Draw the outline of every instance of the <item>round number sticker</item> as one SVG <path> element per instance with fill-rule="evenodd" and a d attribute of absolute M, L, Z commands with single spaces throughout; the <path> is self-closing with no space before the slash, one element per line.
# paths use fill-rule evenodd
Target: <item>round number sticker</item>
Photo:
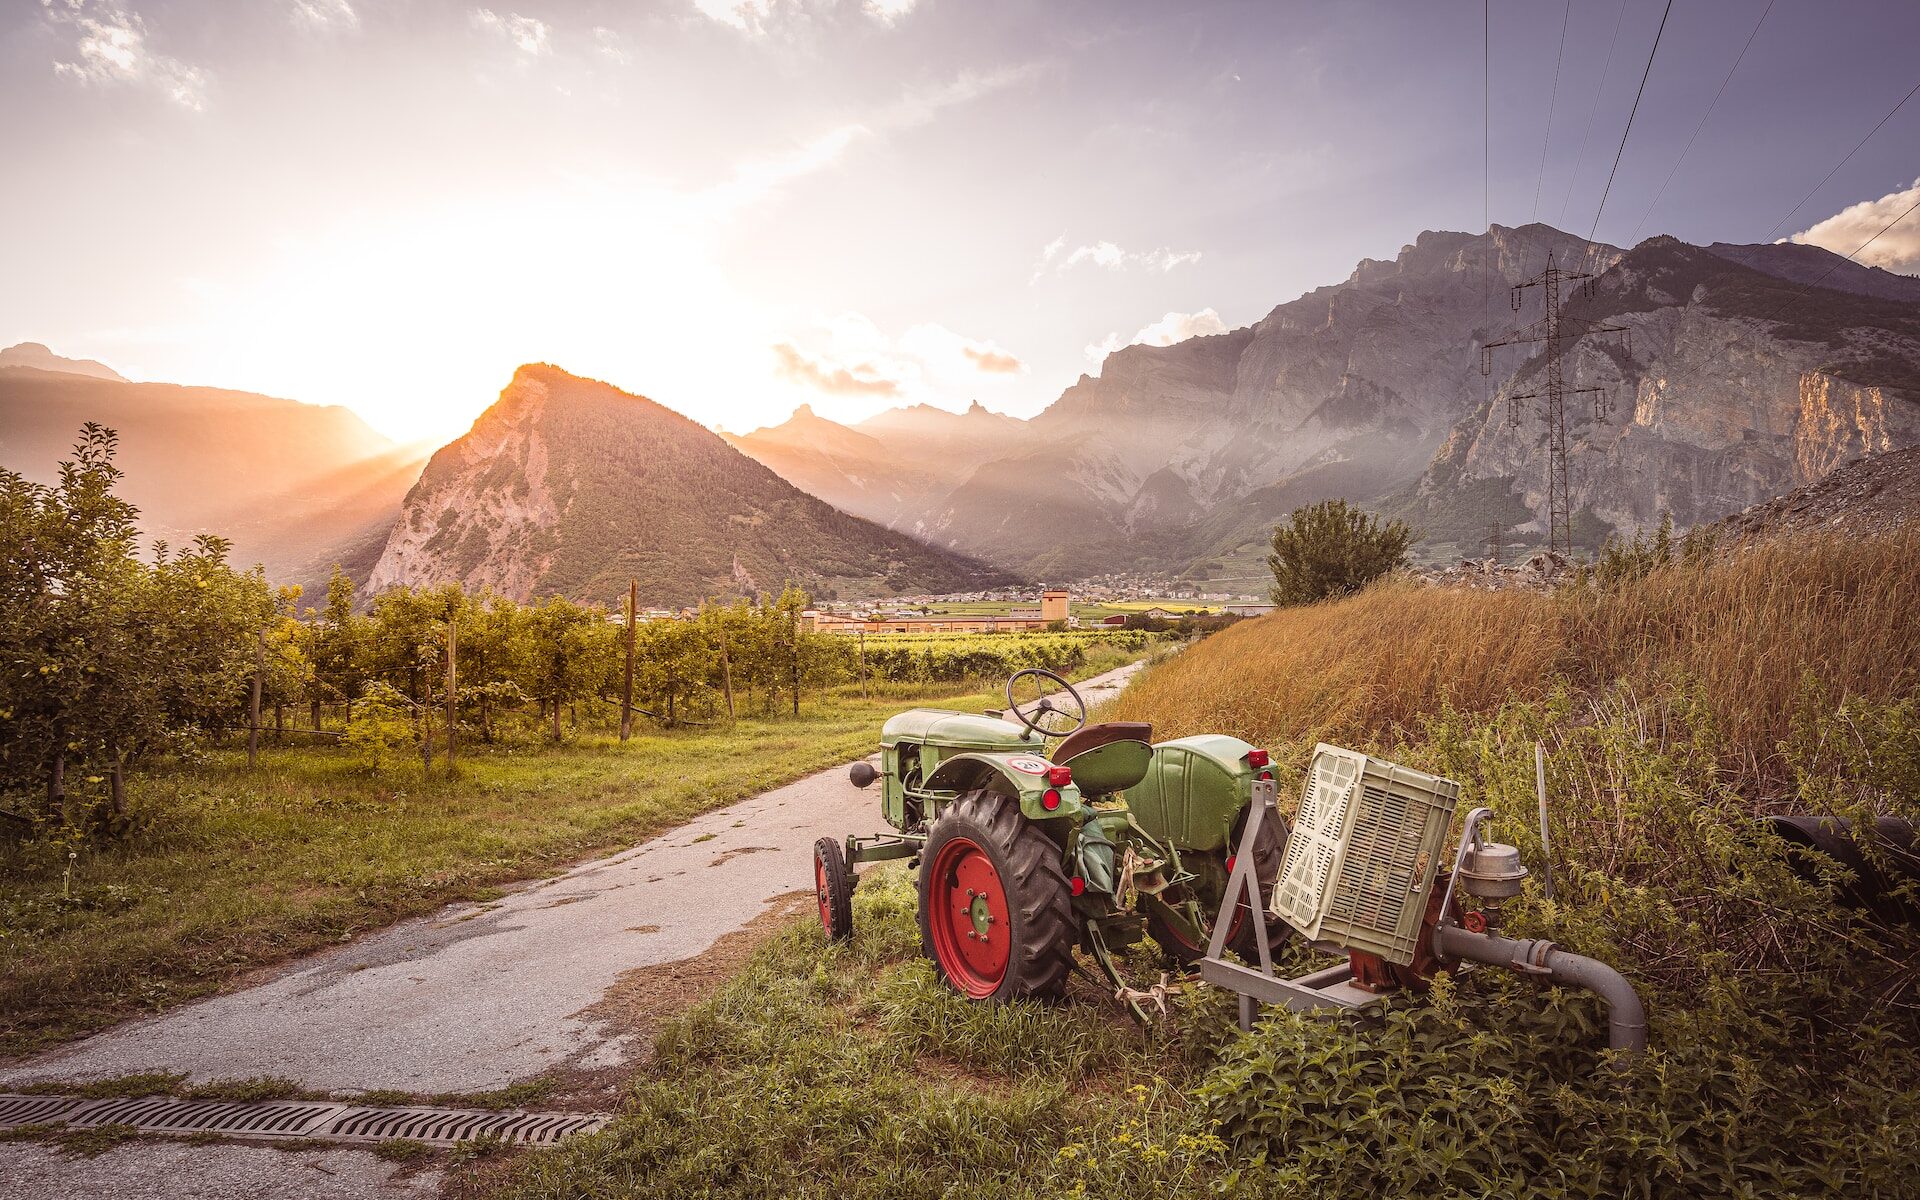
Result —
<path fill-rule="evenodd" d="M 1017 770 L 1034 775 L 1044 775 L 1050 767 L 1050 763 L 1034 758 L 1023 757 L 1008 759 L 1008 765 Z"/>

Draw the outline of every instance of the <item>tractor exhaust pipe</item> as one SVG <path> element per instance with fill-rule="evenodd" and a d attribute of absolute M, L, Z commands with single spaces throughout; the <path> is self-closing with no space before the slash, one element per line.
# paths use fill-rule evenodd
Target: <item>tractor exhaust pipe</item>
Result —
<path fill-rule="evenodd" d="M 1455 925 L 1440 925 L 1433 930 L 1433 947 L 1440 957 L 1478 962 L 1543 977 L 1557 983 L 1583 988 L 1599 996 L 1609 1006 L 1609 1046 L 1637 1058 L 1646 1051 L 1648 1038 L 1645 1008 L 1633 986 L 1616 969 L 1595 959 L 1559 950 L 1549 941 L 1537 939 L 1518 940 L 1487 933 L 1475 933 Z"/>

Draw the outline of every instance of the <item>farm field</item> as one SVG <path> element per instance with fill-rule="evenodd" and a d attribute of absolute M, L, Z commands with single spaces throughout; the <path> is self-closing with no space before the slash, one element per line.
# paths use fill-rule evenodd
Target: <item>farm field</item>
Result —
<path fill-rule="evenodd" d="M 237 743 L 133 773 L 127 785 L 135 832 L 110 844 L 44 840 L 8 845 L 0 860 L 0 1051 L 18 1053 L 218 989 L 248 971 L 462 899 L 486 898 L 489 889 L 632 843 L 702 812 L 872 751 L 884 718 L 917 702 L 980 709 L 1002 702 L 976 685 L 871 684 L 864 700 L 855 684 L 808 697 L 801 716 L 744 716 L 734 724 L 657 730 L 644 723 L 624 746 L 607 727 L 587 725 L 563 745 L 465 745 L 455 778 L 423 778 L 417 759 L 396 759 L 377 772 L 343 748 L 267 747 L 251 772 Z M 1112 650 L 1090 655 L 1071 676 L 1082 679 L 1128 659 Z"/>
<path fill-rule="evenodd" d="M 975 1007 L 940 987 L 919 952 L 911 876 L 896 866 L 871 872 L 855 896 L 855 939 L 829 946 L 812 919 L 799 920 L 757 952 L 740 975 L 667 1026 L 609 1130 L 466 1177 L 471 1193 L 519 1199 L 697 1193 L 714 1196 L 1429 1195 L 1917 1195 L 1911 1168 L 1920 1158 L 1920 940 L 1912 927 L 1843 905 L 1834 886 L 1802 879 L 1754 825 L 1755 814 L 1785 809 L 1920 816 L 1920 625 L 1904 597 L 1920 587 L 1920 535 L 1785 543 L 1551 595 L 1444 591 L 1398 583 L 1243 623 L 1143 673 L 1106 716 L 1155 721 L 1157 738 L 1215 729 L 1271 746 L 1284 798 L 1296 794 L 1307 749 L 1322 736 L 1457 778 L 1537 871 L 1501 921 L 1511 936 L 1543 938 L 1618 965 L 1648 1002 L 1652 1052 L 1638 1063 L 1608 1054 L 1599 1002 L 1491 969 L 1443 977 L 1428 995 L 1389 998 L 1376 1021 L 1339 1023 L 1271 1010 L 1251 1036 L 1236 1035 L 1222 994 L 1187 987 L 1155 1028 L 1133 1028 L 1098 989 L 1076 982 L 1070 1005 Z M 1546 748 L 1557 898 L 1544 899 L 1533 805 L 1533 743 Z"/>

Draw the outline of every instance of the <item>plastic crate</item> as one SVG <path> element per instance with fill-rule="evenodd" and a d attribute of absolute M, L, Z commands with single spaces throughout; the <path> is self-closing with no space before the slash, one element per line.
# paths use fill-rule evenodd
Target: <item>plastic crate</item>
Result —
<path fill-rule="evenodd" d="M 1459 789 L 1458 783 L 1324 743 L 1316 746 L 1270 910 L 1310 940 L 1370 952 L 1394 963 L 1411 963 L 1428 894 L 1434 882 Z"/>

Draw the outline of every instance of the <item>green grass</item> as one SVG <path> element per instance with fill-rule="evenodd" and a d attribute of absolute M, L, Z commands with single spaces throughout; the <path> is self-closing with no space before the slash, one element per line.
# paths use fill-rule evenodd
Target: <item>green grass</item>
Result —
<path fill-rule="evenodd" d="M 1176 1195 L 1221 1175 L 1224 1146 L 1193 1133 L 1190 1066 L 1209 1054 L 1212 1035 L 1141 1030 L 1088 989 L 1071 1006 L 1017 1005 L 994 1009 L 968 1004 L 938 984 L 917 951 L 911 875 L 890 866 L 866 873 L 856 895 L 856 937 L 849 945 L 826 945 L 814 921 L 796 922 L 762 945 L 739 976 L 660 1033 L 655 1058 L 631 1084 L 625 1115 L 606 1131 L 523 1157 L 505 1177 L 500 1194 L 513 1200 L 583 1196 L 871 1197 L 892 1200 L 954 1196 Z M 1183 1008 L 1189 1028 L 1223 1029 L 1217 995 Z"/>
<path fill-rule="evenodd" d="M 975 711 L 998 703 L 991 695 L 894 685 L 808 698 L 801 717 L 747 718 L 732 726 L 640 732 L 627 744 L 593 732 L 560 747 L 464 747 L 456 777 L 424 779 L 417 762 L 402 759 L 375 775 L 338 748 L 268 748 L 253 771 L 239 752 L 215 750 L 196 761 L 165 763 L 133 777 L 129 791 L 140 829 L 126 841 L 97 847 L 43 841 L 0 849 L 0 1052 L 20 1053 L 215 990 L 250 970 L 458 901 L 498 895 L 497 886 L 630 844 L 703 812 L 872 751 L 884 718 L 913 702 L 937 702 Z"/>

